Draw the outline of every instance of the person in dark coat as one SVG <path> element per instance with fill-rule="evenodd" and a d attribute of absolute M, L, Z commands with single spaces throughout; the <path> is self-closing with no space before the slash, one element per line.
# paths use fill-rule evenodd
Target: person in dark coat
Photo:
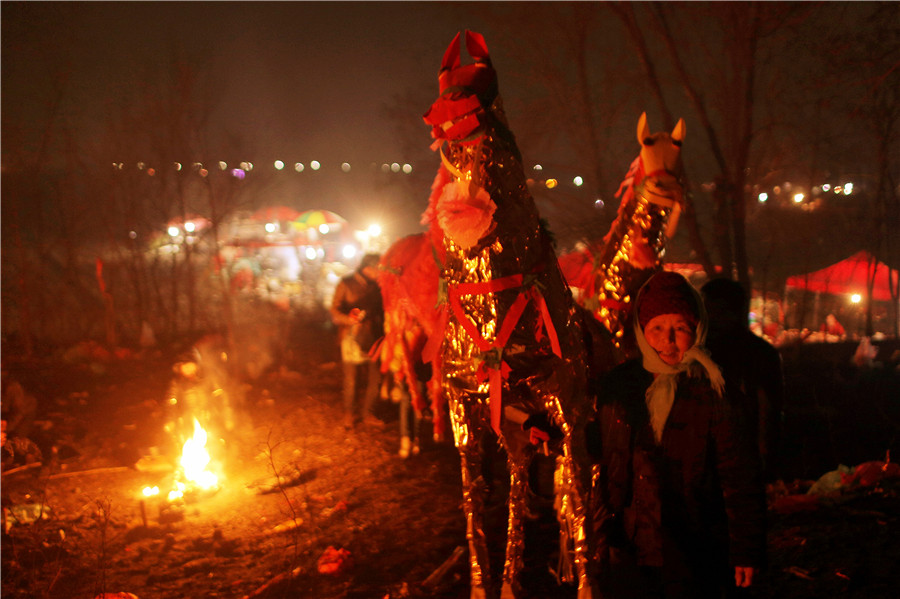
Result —
<path fill-rule="evenodd" d="M 595 556 L 600 567 L 598 584 L 604 597 L 717 598 L 730 589 L 752 585 L 765 564 L 765 495 L 754 447 L 735 431 L 724 394 L 725 383 L 719 369 L 702 348 L 707 320 L 700 296 L 682 275 L 662 271 L 651 277 L 639 292 L 635 305 L 635 331 L 641 356 L 624 363 L 597 381 L 597 420 L 589 432 L 589 445 L 596 460 L 591 516 L 598 543 Z"/>
<path fill-rule="evenodd" d="M 335 290 L 330 311 L 332 321 L 338 328 L 343 371 L 343 401 L 345 412 L 345 425 L 349 427 L 361 422 L 367 426 L 379 427 L 384 424 L 373 415 L 372 410 L 380 389 L 380 372 L 377 361 L 368 354 L 375 342 L 383 336 L 384 314 L 381 291 L 377 282 L 380 254 L 365 254 L 355 272 L 341 279 Z M 361 389 L 365 390 L 360 398 Z"/>
<path fill-rule="evenodd" d="M 726 383 L 726 396 L 733 401 L 743 397 L 746 401 L 734 406 L 739 427 L 757 443 L 762 463 L 764 481 L 770 482 L 780 476 L 779 461 L 784 415 L 784 380 L 782 360 L 776 348 L 749 329 L 749 298 L 739 282 L 725 278 L 708 281 L 700 290 L 709 320 L 709 326 L 706 344 L 712 358 L 722 370 Z"/>

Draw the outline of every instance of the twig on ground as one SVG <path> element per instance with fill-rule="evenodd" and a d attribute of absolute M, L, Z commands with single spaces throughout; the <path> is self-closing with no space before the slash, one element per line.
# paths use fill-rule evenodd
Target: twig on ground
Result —
<path fill-rule="evenodd" d="M 422 586 L 426 588 L 434 588 L 440 583 L 443 578 L 459 564 L 465 552 L 465 547 L 461 546 L 457 546 L 451 556 L 446 560 L 423 581 Z"/>
<path fill-rule="evenodd" d="M 302 567 L 297 567 L 289 572 L 284 572 L 277 575 L 249 594 L 242 597 L 242 599 L 251 599 L 261 596 L 274 586 L 297 577 L 301 574 L 303 570 Z"/>
<path fill-rule="evenodd" d="M 38 468 L 42 466 L 42 462 L 35 462 L 21 466 L 4 471 L 2 473 L 4 476 L 13 474 L 31 469 Z"/>
<path fill-rule="evenodd" d="M 83 475 L 119 472 L 131 470 L 130 468 L 125 466 L 120 466 L 118 467 L 111 467 L 97 468 L 88 470 L 69 472 L 63 472 L 54 474 L 47 477 L 50 479 L 66 478 Z"/>
<path fill-rule="evenodd" d="M 275 477 L 276 489 L 282 496 L 287 505 L 289 512 L 290 520 L 294 523 L 294 527 L 286 527 L 282 524 L 283 530 L 289 530 L 293 531 L 292 539 L 293 549 L 293 557 L 291 561 L 291 565 L 296 564 L 299 552 L 299 538 L 297 530 L 302 523 L 302 519 L 297 512 L 293 502 L 287 493 L 284 482 L 284 478 L 275 463 L 274 450 L 271 440 L 271 430 L 266 440 L 266 451 L 269 461 L 269 465 Z"/>

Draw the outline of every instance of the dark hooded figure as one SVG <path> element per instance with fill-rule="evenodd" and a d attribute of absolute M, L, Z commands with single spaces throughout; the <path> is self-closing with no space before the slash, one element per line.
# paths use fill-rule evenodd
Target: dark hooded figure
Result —
<path fill-rule="evenodd" d="M 732 401 L 740 429 L 757 443 L 762 463 L 764 480 L 770 481 L 780 477 L 779 460 L 784 403 L 784 377 L 781 357 L 776 348 L 749 329 L 749 299 L 741 284 L 731 279 L 719 278 L 707 282 L 700 290 L 710 320 L 706 345 L 714 361 L 721 367 L 726 383 L 726 396 Z M 743 399 L 743 403 L 734 403 Z"/>
<path fill-rule="evenodd" d="M 702 346 L 706 329 L 706 315 L 699 294 L 681 274 L 659 271 L 642 288 L 635 303 L 635 332 L 641 356 L 622 364 L 598 382 L 596 427 L 589 430 L 589 443 L 597 463 L 592 505 L 593 526 L 598 540 L 596 556 L 601 567 L 599 586 L 612 597 L 719 598 L 725 590 L 752 585 L 765 561 L 765 496 L 755 447 L 734 428 L 722 374 Z"/>

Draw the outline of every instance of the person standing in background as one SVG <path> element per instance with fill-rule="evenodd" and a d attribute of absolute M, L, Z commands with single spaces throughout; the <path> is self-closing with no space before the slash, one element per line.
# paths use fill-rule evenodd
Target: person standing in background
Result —
<path fill-rule="evenodd" d="M 344 420 L 345 427 L 349 428 L 361 423 L 366 426 L 379 428 L 384 424 L 371 413 L 380 388 L 380 373 L 377 362 L 369 353 L 375 342 L 383 336 L 384 316 L 381 292 L 377 280 L 380 255 L 371 253 L 363 256 L 356 271 L 342 279 L 336 287 L 330 311 L 332 321 L 338 328 L 338 338 L 340 343 L 343 374 L 343 401 L 345 413 Z"/>
<path fill-rule="evenodd" d="M 758 444 L 764 477 L 767 483 L 775 480 L 780 472 L 778 466 L 784 415 L 784 377 L 781 357 L 775 347 L 749 329 L 749 298 L 739 282 L 725 278 L 708 281 L 700 290 L 709 318 L 709 329 L 706 344 L 713 360 L 722 370 L 726 383 L 726 396 L 731 399 L 742 398 L 740 405 L 734 405 L 739 428 Z"/>

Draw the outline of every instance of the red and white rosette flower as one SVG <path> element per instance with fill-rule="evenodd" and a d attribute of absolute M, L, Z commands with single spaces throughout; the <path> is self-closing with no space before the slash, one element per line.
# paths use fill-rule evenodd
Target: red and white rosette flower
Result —
<path fill-rule="evenodd" d="M 486 190 L 465 181 L 459 180 L 445 185 L 438 200 L 436 207 L 438 225 L 455 244 L 465 250 L 475 246 L 491 229 L 493 222 L 492 217 L 497 207 Z"/>

